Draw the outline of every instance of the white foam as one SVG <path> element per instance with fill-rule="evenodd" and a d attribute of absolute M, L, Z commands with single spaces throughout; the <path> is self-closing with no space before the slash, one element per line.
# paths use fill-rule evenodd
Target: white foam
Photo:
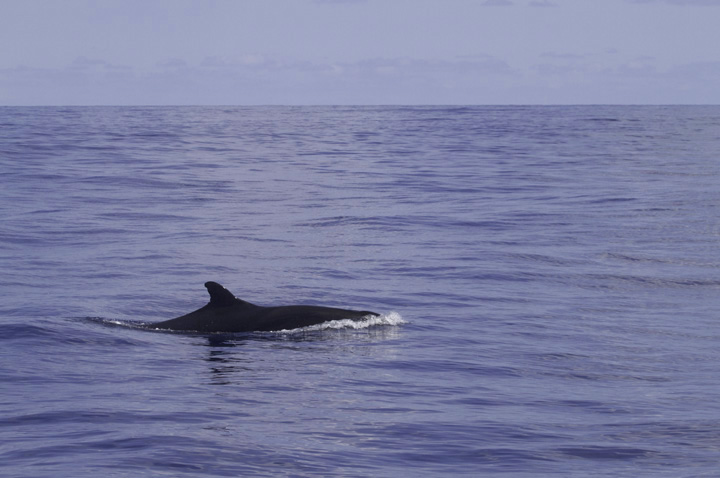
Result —
<path fill-rule="evenodd" d="M 333 329 L 364 329 L 373 326 L 397 326 L 407 323 L 398 312 L 393 311 L 377 316 L 367 316 L 360 320 L 343 319 L 339 320 L 334 320 L 310 326 L 289 330 L 281 330 L 280 333 L 292 333 L 310 331 L 319 331 Z"/>

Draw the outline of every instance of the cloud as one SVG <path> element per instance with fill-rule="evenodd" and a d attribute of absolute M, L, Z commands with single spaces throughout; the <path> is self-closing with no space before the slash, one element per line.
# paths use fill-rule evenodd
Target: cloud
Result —
<path fill-rule="evenodd" d="M 576 73 L 585 73 L 591 70 L 586 64 L 575 63 L 563 64 L 560 65 L 552 63 L 541 63 L 532 66 L 531 69 L 542 76 L 557 76 L 568 77 L 566 76 Z"/>
<path fill-rule="evenodd" d="M 584 55 L 569 53 L 546 52 L 541 54 L 541 57 L 546 58 L 558 60 L 571 60 L 571 61 L 584 59 L 588 55 Z"/>
<path fill-rule="evenodd" d="M 105 104 L 106 98 L 121 95 L 132 95 L 132 85 L 136 83 L 136 73 L 129 67 L 112 65 L 102 60 L 90 60 L 81 57 L 63 68 L 47 68 L 19 67 L 0 70 L 0 104 L 17 105 L 96 104 Z"/>
<path fill-rule="evenodd" d="M 353 64 L 343 64 L 347 68 L 374 74 L 407 75 L 423 74 L 428 75 L 453 73 L 466 74 L 478 73 L 494 75 L 510 75 L 513 71 L 507 63 L 489 55 L 476 55 L 474 56 L 467 56 L 457 60 L 422 60 L 409 58 L 364 60 Z"/>
<path fill-rule="evenodd" d="M 720 0 L 624 0 L 629 3 L 644 4 L 655 4 L 662 3 L 674 5 L 685 6 L 720 6 Z"/>
<path fill-rule="evenodd" d="M 623 61 L 616 55 L 546 52 L 539 56 L 539 64 L 520 70 L 491 55 L 470 55 L 452 59 L 378 58 L 352 62 L 288 61 L 256 54 L 248 54 L 230 58 L 211 56 L 195 62 L 170 57 L 147 68 L 131 68 L 98 59 L 80 57 L 61 68 L 41 68 L 19 67 L 0 70 L 0 105 L 141 105 L 366 104 L 531 104 L 605 103 L 656 104 L 678 103 L 699 104 L 720 104 L 720 61 L 692 62 L 663 69 L 654 57 L 639 56 Z"/>
<path fill-rule="evenodd" d="M 515 3 L 509 0 L 486 0 L 480 5 L 483 6 L 511 6 Z"/>
<path fill-rule="evenodd" d="M 549 57 L 549 61 L 532 66 L 526 87 L 531 88 L 537 97 L 544 95 L 545 103 L 574 103 L 637 104 L 720 104 L 720 96 L 715 85 L 720 84 L 720 61 L 700 62 L 693 62 L 666 68 L 659 67 L 655 58 L 646 56 L 636 57 L 626 62 L 615 64 L 602 64 L 590 56 L 585 59 L 561 61 Z"/>
<path fill-rule="evenodd" d="M 670 69 L 668 74 L 673 77 L 688 81 L 696 81 L 711 82 L 715 85 L 720 84 L 720 61 L 713 61 L 709 62 L 695 62 L 677 66 Z"/>
<path fill-rule="evenodd" d="M 558 5 L 548 0 L 537 0 L 529 2 L 529 6 L 534 7 L 557 7 Z"/>
<path fill-rule="evenodd" d="M 366 0 L 314 0 L 314 3 L 319 4 L 356 4 L 365 3 L 368 1 Z"/>
<path fill-rule="evenodd" d="M 124 70 L 129 70 L 131 67 L 111 64 L 103 60 L 92 59 L 82 56 L 75 59 L 69 66 L 68 68 L 72 70 L 91 70 L 95 71 Z"/>
<path fill-rule="evenodd" d="M 169 58 L 171 59 L 164 60 L 157 63 L 156 66 L 162 68 L 174 68 L 179 69 L 187 67 L 188 65 L 186 61 L 181 59 L 175 58 Z"/>
<path fill-rule="evenodd" d="M 351 62 L 284 61 L 259 55 L 247 54 L 236 58 L 208 57 L 194 64 L 175 58 L 157 62 L 153 68 L 145 69 L 114 66 L 100 59 L 79 58 L 63 68 L 16 68 L 0 70 L 0 104 L 31 105 L 64 105 L 231 104 L 410 104 L 443 102 L 462 103 L 467 95 L 490 90 L 493 84 L 518 75 L 507 63 L 489 55 L 478 55 L 448 60 L 424 60 L 412 58 L 380 58 Z"/>

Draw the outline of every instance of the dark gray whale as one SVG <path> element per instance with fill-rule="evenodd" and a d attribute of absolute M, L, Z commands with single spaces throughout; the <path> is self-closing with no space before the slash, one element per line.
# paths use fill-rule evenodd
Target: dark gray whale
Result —
<path fill-rule="evenodd" d="M 176 318 L 149 325 L 154 328 L 181 331 L 214 332 L 244 332 L 289 330 L 335 320 L 343 319 L 360 320 L 369 316 L 378 316 L 379 314 L 368 311 L 357 311 L 308 305 L 264 307 L 252 304 L 237 298 L 220 284 L 206 281 L 205 285 L 210 295 L 210 302 L 198 310 Z"/>

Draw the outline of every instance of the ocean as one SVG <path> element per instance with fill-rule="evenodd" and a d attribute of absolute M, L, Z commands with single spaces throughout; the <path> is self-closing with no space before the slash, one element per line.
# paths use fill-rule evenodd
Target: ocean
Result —
<path fill-rule="evenodd" d="M 235 476 L 432 477 L 695 477 L 720 476 L 720 106 L 304 107 L 0 107 L 0 477 L 231 477 Z M 153 330 L 152 323 L 182 315 L 208 303 L 205 281 L 219 281 L 239 298 L 261 305 L 311 304 L 379 312 L 381 318 L 361 324 L 331 323 L 305 329 L 239 334 L 202 334 Z"/>

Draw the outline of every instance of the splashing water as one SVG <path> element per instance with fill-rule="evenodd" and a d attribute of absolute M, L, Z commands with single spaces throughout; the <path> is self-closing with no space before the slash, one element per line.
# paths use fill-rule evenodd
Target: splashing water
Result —
<path fill-rule="evenodd" d="M 279 331 L 279 333 L 292 333 L 312 331 L 318 331 L 334 329 L 364 329 L 373 326 L 398 326 L 407 323 L 398 312 L 393 311 L 377 316 L 367 316 L 361 320 L 342 319 L 329 321 L 314 325 L 290 330 L 286 329 Z"/>

